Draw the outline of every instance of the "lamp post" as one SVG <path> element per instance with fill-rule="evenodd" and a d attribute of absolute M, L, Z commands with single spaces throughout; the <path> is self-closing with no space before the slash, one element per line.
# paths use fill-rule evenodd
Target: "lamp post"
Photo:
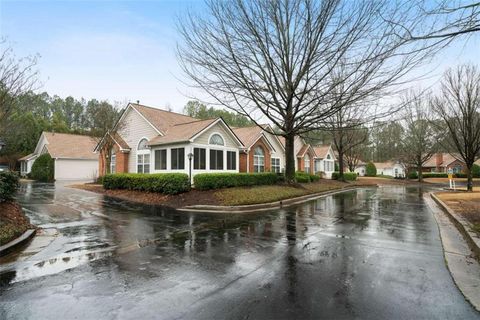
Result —
<path fill-rule="evenodd" d="M 192 159 L 194 158 L 194 154 L 190 152 L 187 156 L 189 161 L 189 178 L 191 184 L 192 182 Z"/>

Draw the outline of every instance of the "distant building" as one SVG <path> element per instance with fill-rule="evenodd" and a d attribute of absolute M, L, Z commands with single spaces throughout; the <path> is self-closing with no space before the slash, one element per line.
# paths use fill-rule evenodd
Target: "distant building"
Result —
<path fill-rule="evenodd" d="M 461 159 L 459 155 L 447 153 L 435 153 L 426 161 L 424 163 L 422 167 L 422 172 L 431 172 L 446 173 L 451 169 L 454 173 L 458 173 L 465 172 L 466 168 L 465 163 Z"/>

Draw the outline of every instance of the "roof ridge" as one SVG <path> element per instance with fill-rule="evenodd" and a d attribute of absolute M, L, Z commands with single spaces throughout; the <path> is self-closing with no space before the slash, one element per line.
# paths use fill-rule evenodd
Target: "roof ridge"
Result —
<path fill-rule="evenodd" d="M 221 118 L 210 118 L 208 119 L 195 119 L 197 120 L 181 123 L 179 123 L 172 126 L 171 127 L 181 126 L 182 125 L 194 123 L 198 122 L 207 121 L 217 120 Z"/>
<path fill-rule="evenodd" d="M 137 106 L 139 106 L 155 110 L 155 111 L 159 111 L 166 112 L 178 115 L 185 117 L 196 119 L 196 118 L 190 116 L 177 112 L 166 110 L 155 107 L 145 105 L 141 104 L 135 103 L 130 102 L 130 104 Z"/>

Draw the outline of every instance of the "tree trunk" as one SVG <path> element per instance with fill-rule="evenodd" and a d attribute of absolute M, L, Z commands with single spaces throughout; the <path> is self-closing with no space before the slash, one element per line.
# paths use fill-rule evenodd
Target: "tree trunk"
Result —
<path fill-rule="evenodd" d="M 343 150 L 339 149 L 338 151 L 339 161 L 339 176 L 338 180 L 343 181 L 345 181 L 344 174 L 344 157 Z"/>
<path fill-rule="evenodd" d="M 473 190 L 473 183 L 472 174 L 472 170 L 471 170 L 473 165 L 469 165 L 471 166 L 467 166 L 467 190 L 468 192 L 472 192 Z"/>
<path fill-rule="evenodd" d="M 293 134 L 287 134 L 285 137 L 285 156 L 286 160 L 285 171 L 285 176 L 286 182 L 290 183 L 294 183 L 295 181 L 295 162 L 294 145 L 295 135 Z"/>
<path fill-rule="evenodd" d="M 418 180 L 419 182 L 423 182 L 422 166 L 420 165 L 418 165 L 417 168 Z"/>

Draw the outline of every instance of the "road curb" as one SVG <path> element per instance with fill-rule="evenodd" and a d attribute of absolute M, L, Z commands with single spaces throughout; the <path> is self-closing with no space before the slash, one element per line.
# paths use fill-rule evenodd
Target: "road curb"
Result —
<path fill-rule="evenodd" d="M 480 263 L 480 238 L 477 237 L 476 234 L 471 231 L 471 224 L 465 219 L 459 215 L 453 210 L 446 205 L 443 201 L 438 198 L 435 194 L 431 193 L 431 197 L 447 214 L 450 219 L 463 236 L 467 242 L 470 248 L 473 252 L 476 258 Z"/>
<path fill-rule="evenodd" d="M 11 252 L 16 248 L 26 243 L 27 242 L 35 235 L 36 231 L 35 229 L 27 229 L 22 235 L 2 246 L 0 246 L 0 256 L 2 256 L 6 255 Z"/>
<path fill-rule="evenodd" d="M 349 191 L 359 188 L 375 188 L 379 186 L 375 185 L 368 185 L 364 186 L 358 185 L 360 186 L 348 186 L 341 189 L 330 190 L 288 199 L 267 203 L 236 206 L 225 206 L 203 205 L 197 205 L 189 206 L 177 209 L 177 211 L 198 212 L 234 213 L 243 213 L 263 211 L 272 210 L 298 204 L 326 196 Z"/>

